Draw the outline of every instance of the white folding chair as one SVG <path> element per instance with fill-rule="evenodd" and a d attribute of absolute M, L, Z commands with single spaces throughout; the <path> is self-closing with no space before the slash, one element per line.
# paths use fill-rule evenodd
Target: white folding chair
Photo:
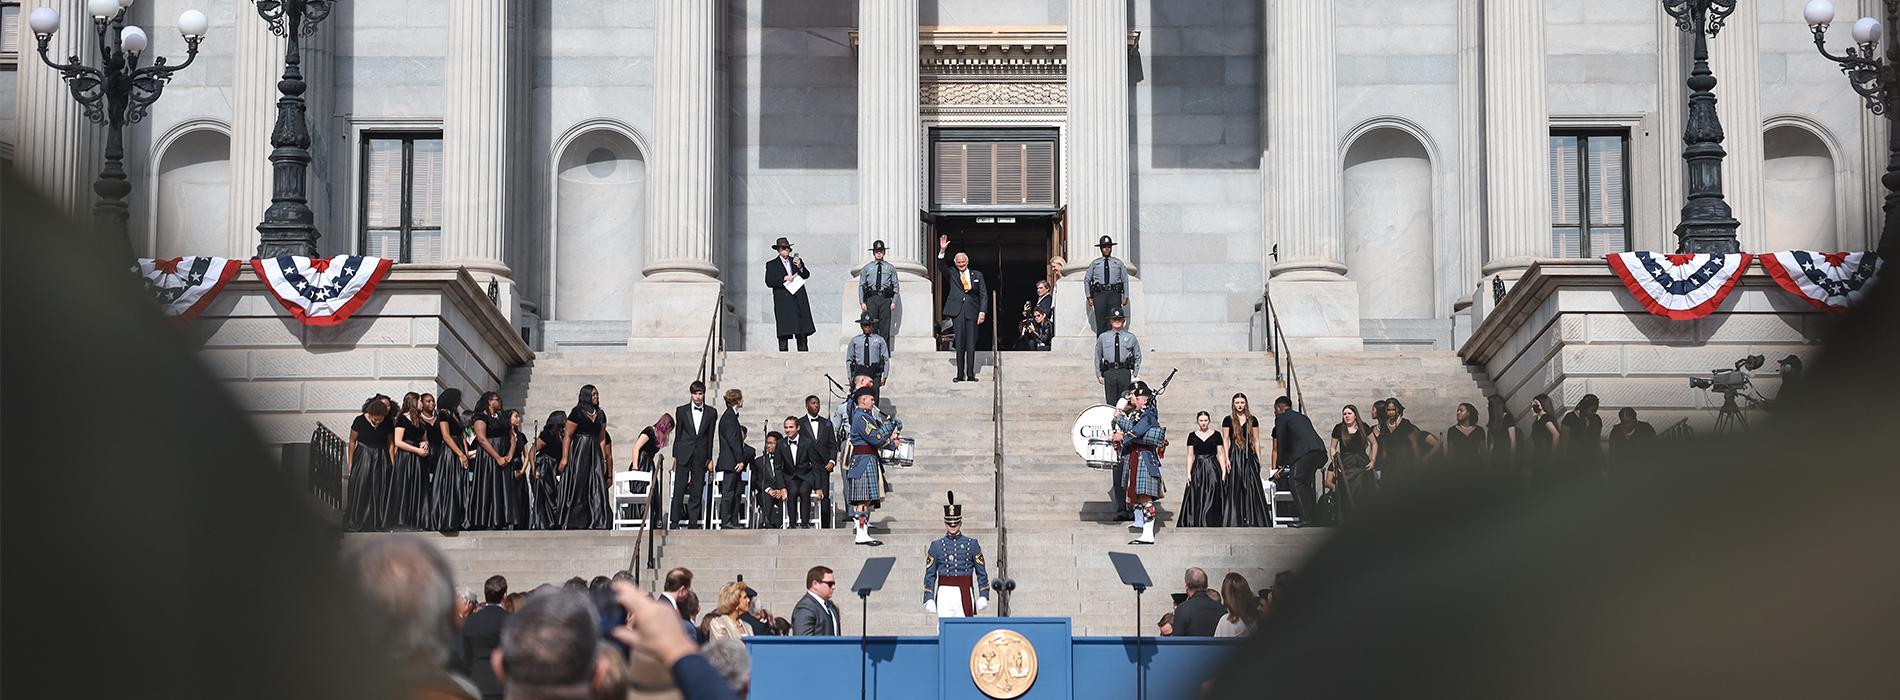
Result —
<path fill-rule="evenodd" d="M 651 507 L 653 473 L 635 470 L 614 472 L 612 483 L 612 494 L 614 513 L 612 527 L 617 530 L 638 530 L 647 528 L 648 516 L 647 510 Z M 639 517 L 629 517 L 628 506 L 641 506 Z M 640 492 L 635 492 L 634 484 L 641 484 L 647 487 Z"/>
<path fill-rule="evenodd" d="M 1294 516 L 1290 513 L 1297 503 L 1296 495 L 1290 490 L 1280 490 L 1277 484 L 1263 472 L 1262 480 L 1264 489 L 1270 494 L 1270 516 L 1274 527 L 1289 527 L 1293 524 L 1299 522 L 1300 518 Z"/>

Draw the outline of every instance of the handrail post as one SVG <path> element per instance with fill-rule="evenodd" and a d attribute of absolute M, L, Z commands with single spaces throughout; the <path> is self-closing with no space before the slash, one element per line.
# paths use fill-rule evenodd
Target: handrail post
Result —
<path fill-rule="evenodd" d="M 1004 447 L 1003 394 L 1002 390 L 1003 372 L 1001 357 L 999 324 L 992 317 L 991 322 L 992 329 L 993 403 L 992 409 L 994 488 L 994 514 L 997 531 L 997 576 L 992 580 L 1000 582 L 1008 578 L 1008 547 L 1004 508 L 1006 493 L 1004 474 Z M 998 597 L 998 617 L 1009 617 L 1009 602 L 1006 591 L 1000 591 Z M 992 290 L 990 308 L 994 311 L 997 307 L 997 294 Z M 988 596 L 987 592 L 977 591 L 976 596 Z"/>

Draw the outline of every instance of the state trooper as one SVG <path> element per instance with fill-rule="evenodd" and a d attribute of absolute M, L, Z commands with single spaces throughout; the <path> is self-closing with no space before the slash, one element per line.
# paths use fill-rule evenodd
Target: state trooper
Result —
<path fill-rule="evenodd" d="M 1111 254 L 1116 244 L 1111 237 L 1103 235 L 1097 245 L 1102 255 L 1090 263 L 1083 281 L 1088 294 L 1087 302 L 1098 333 L 1108 331 L 1112 311 L 1125 310 L 1129 304 L 1127 275 L 1124 263 Z"/>
<path fill-rule="evenodd" d="M 1110 328 L 1100 334 L 1095 348 L 1094 363 L 1098 383 L 1104 386 L 1105 404 L 1116 405 L 1138 376 L 1142 358 L 1137 337 L 1126 329 L 1126 317 L 1119 308 L 1110 313 Z"/>
<path fill-rule="evenodd" d="M 858 319 L 862 334 L 851 339 L 845 351 L 846 376 L 866 376 L 875 378 L 873 390 L 881 389 L 888 379 L 890 353 L 887 339 L 874 333 L 876 321 L 871 315 L 867 314 Z"/>
<path fill-rule="evenodd" d="M 933 541 L 928 547 L 924 573 L 924 603 L 927 612 L 936 614 L 940 619 L 971 617 L 988 606 L 989 577 L 979 542 L 960 533 L 962 505 L 954 503 L 954 492 L 948 492 L 948 503 L 943 508 L 946 535 Z"/>
<path fill-rule="evenodd" d="M 883 240 L 875 240 L 870 250 L 874 258 L 862 268 L 859 277 L 860 309 L 863 316 L 872 319 L 875 332 L 888 344 L 890 340 L 889 326 L 891 315 L 895 308 L 899 287 L 899 282 L 895 267 L 885 260 L 887 248 Z"/>

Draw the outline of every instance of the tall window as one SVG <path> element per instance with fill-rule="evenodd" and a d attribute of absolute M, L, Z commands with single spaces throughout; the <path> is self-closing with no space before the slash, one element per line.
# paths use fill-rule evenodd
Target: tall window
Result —
<path fill-rule="evenodd" d="M 1023 210 L 1028 209 L 1055 210 L 1057 189 L 1056 132 L 1052 129 L 937 129 L 932 131 L 932 157 L 931 206 L 936 210 L 981 209 Z"/>
<path fill-rule="evenodd" d="M 382 257 L 406 263 L 428 263 L 442 260 L 443 141 L 439 133 L 367 134 L 362 141 L 361 248 L 364 255 Z"/>
<path fill-rule="evenodd" d="M 1550 136 L 1551 200 L 1553 242 L 1553 257 L 1596 257 L 1629 249 L 1629 232 L 1627 224 L 1628 163 L 1628 131 L 1557 131 Z"/>
<path fill-rule="evenodd" d="M 21 48 L 23 26 L 20 3 L 16 0 L 0 0 L 0 68 L 16 68 Z"/>

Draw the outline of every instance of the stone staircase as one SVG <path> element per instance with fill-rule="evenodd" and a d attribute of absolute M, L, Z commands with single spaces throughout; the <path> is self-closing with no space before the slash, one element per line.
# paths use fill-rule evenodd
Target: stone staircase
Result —
<path fill-rule="evenodd" d="M 1323 433 L 1340 420 L 1342 406 L 1353 403 L 1369 420 L 1372 402 L 1396 395 L 1406 407 L 1405 416 L 1422 429 L 1442 435 L 1454 423 L 1457 404 L 1468 401 L 1480 410 L 1479 423 L 1483 423 L 1487 396 L 1495 390 L 1481 369 L 1468 366 L 1452 351 L 1383 351 L 1379 352 L 1340 352 L 1297 355 L 1295 359 L 1303 397 L 1315 427 Z"/>

